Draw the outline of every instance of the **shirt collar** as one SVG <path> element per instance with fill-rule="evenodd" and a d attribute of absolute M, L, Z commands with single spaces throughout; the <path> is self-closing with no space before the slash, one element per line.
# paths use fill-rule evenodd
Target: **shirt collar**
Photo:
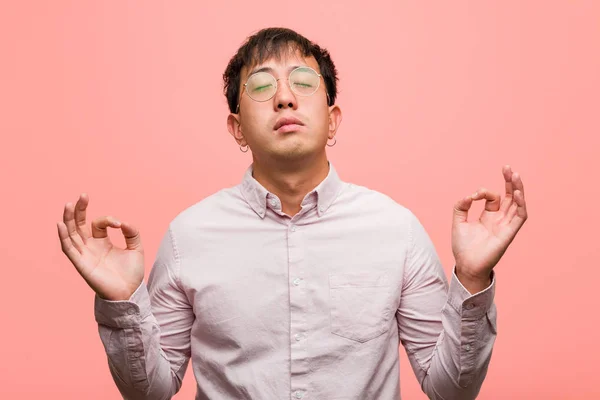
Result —
<path fill-rule="evenodd" d="M 304 197 L 301 206 L 317 203 L 317 212 L 319 216 L 326 212 L 337 196 L 343 184 L 331 162 L 329 162 L 329 172 L 325 179 Z M 247 169 L 241 183 L 241 192 L 246 201 L 255 212 L 262 218 L 265 216 L 267 207 L 267 197 L 274 197 L 274 194 L 271 193 L 252 176 L 253 168 L 252 163 Z"/>

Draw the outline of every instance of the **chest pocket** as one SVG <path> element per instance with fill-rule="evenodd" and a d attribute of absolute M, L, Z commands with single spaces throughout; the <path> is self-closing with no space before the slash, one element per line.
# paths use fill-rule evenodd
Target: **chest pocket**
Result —
<path fill-rule="evenodd" d="M 336 335 L 360 342 L 366 342 L 383 334 L 388 328 L 388 323 L 393 310 L 390 299 L 392 292 L 392 284 L 387 274 L 379 272 L 368 271 L 370 272 L 357 272 L 329 275 L 330 311 L 331 332 Z"/>

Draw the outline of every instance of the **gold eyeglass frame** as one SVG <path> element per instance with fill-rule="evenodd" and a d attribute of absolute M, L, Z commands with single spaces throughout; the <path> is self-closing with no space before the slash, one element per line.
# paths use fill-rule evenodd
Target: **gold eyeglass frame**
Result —
<path fill-rule="evenodd" d="M 257 102 L 265 102 L 270 100 L 274 97 L 277 92 L 278 86 L 278 81 L 283 78 L 275 78 L 271 73 L 264 71 L 259 71 L 249 76 L 243 86 L 242 92 L 239 97 L 238 103 L 236 109 L 236 114 L 239 113 L 241 99 L 245 91 L 248 95 L 248 97 Z M 307 66 L 299 66 L 290 72 L 287 78 L 288 85 L 294 94 L 305 97 L 311 96 L 318 91 L 321 81 L 322 75 L 312 68 Z M 256 100 L 248 93 L 247 88 L 248 81 L 255 75 L 260 73 L 264 73 L 271 76 L 275 82 L 275 89 L 273 93 L 270 97 L 265 100 Z M 312 93 L 306 95 L 298 93 L 289 85 L 289 78 L 293 73 L 300 69 L 308 69 L 315 73 L 319 77 L 318 84 L 315 89 Z M 329 96 L 327 92 L 326 93 L 329 104 Z"/>

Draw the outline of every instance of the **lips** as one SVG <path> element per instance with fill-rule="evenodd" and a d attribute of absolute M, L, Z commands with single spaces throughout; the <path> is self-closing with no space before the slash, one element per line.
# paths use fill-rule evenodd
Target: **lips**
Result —
<path fill-rule="evenodd" d="M 283 127 L 289 126 L 288 127 L 283 129 L 287 130 L 294 127 L 292 126 L 301 126 L 305 125 L 298 119 L 293 117 L 283 117 L 279 119 L 278 119 L 275 124 L 273 129 L 277 131 L 278 130 Z"/>

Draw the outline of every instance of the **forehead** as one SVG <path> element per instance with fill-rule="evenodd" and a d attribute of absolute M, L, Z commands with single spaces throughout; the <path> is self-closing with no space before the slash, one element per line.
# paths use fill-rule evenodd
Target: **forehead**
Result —
<path fill-rule="evenodd" d="M 285 75 L 290 72 L 290 68 L 300 66 L 308 66 L 320 73 L 318 64 L 315 58 L 311 55 L 305 57 L 299 50 L 291 50 L 289 51 L 281 51 L 276 56 L 268 58 L 262 62 L 256 62 L 251 65 L 244 66 L 241 71 L 241 82 L 245 82 L 249 75 L 250 75 L 259 69 L 267 67 L 273 70 L 273 74 L 281 75 Z"/>

